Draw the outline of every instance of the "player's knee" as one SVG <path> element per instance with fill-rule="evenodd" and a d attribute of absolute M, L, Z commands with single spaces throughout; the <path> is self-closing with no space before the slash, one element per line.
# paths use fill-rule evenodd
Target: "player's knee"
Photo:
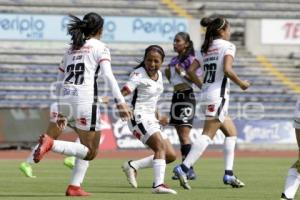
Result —
<path fill-rule="evenodd" d="M 172 152 L 168 152 L 166 155 L 166 162 L 167 164 L 172 162 L 176 160 L 176 152 L 175 151 L 171 151 Z"/>
<path fill-rule="evenodd" d="M 94 149 L 90 150 L 89 151 L 86 157 L 85 156 L 85 160 L 89 160 L 88 161 L 92 160 L 97 156 L 98 150 L 92 150 Z"/>

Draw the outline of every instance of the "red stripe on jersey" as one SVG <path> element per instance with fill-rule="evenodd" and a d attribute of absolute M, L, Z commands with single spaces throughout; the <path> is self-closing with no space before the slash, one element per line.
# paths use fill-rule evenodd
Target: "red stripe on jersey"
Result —
<path fill-rule="evenodd" d="M 63 72 L 64 74 L 65 70 L 59 67 L 58 69 L 62 72 Z"/>
<path fill-rule="evenodd" d="M 102 61 L 109 61 L 110 63 L 111 60 L 107 58 L 103 58 L 105 59 L 100 59 L 99 63 L 98 61 L 99 65 Z"/>
<path fill-rule="evenodd" d="M 123 85 L 123 89 L 127 91 L 129 93 L 131 93 L 132 92 L 129 87 L 125 85 L 124 87 Z"/>

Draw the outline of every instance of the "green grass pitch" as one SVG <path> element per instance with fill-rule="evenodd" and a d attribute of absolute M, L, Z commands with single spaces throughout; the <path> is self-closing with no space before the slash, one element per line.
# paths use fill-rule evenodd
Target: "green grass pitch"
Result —
<path fill-rule="evenodd" d="M 171 180 L 172 172 L 171 172 L 176 163 L 167 166 L 165 183 L 177 191 L 179 195 L 165 195 L 151 194 L 152 176 L 152 169 L 146 169 L 138 171 L 138 179 L 139 189 L 134 189 L 130 187 L 120 167 L 124 160 L 118 160 L 98 159 L 91 162 L 83 186 L 85 190 L 92 193 L 92 196 L 85 199 L 122 200 L 163 200 L 165 199 L 192 200 L 274 200 L 279 199 L 283 188 L 286 174 L 289 167 L 295 159 L 291 158 L 237 158 L 235 164 L 235 171 L 237 176 L 246 184 L 246 188 L 236 189 L 223 185 L 222 181 L 223 171 L 223 159 L 219 158 L 203 158 L 197 162 L 195 169 L 198 175 L 197 180 L 190 182 L 193 189 L 189 191 L 182 189 L 177 181 Z M 39 164 L 34 166 L 34 174 L 38 176 L 35 180 L 24 177 L 18 169 L 20 161 L 16 160 L 1 160 L 0 171 L 0 199 L 10 200 L 14 199 L 19 200 L 54 200 L 71 199 L 64 196 L 64 193 L 70 178 L 71 171 L 62 165 L 62 160 L 49 160 L 45 159 Z"/>

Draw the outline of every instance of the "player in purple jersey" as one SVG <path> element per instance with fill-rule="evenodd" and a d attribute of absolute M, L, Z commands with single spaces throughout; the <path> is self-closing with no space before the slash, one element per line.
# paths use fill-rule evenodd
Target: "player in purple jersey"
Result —
<path fill-rule="evenodd" d="M 190 66 L 195 58 L 195 53 L 194 49 L 193 44 L 188 33 L 184 32 L 180 32 L 175 35 L 173 44 L 174 50 L 177 54 L 175 57 L 173 57 L 165 70 L 166 77 L 173 86 L 173 94 L 171 107 L 170 112 L 170 125 L 174 126 L 177 132 L 181 146 L 180 151 L 181 149 L 182 161 L 183 161 L 189 152 L 191 148 L 190 132 L 193 126 L 193 122 L 195 114 L 195 108 L 196 104 L 195 97 L 192 84 L 193 83 L 186 74 Z M 192 180 L 197 178 L 192 166 L 187 175 L 188 180 Z M 176 180 L 178 177 L 173 175 L 172 179 Z"/>

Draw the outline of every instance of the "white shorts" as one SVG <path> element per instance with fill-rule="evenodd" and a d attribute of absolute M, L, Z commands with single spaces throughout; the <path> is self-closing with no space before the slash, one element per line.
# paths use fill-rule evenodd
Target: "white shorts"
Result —
<path fill-rule="evenodd" d="M 220 121 L 222 123 L 224 122 L 225 118 L 228 114 L 228 111 L 229 99 L 220 97 L 220 98 L 212 100 L 208 100 L 204 101 L 201 102 L 201 111 L 205 116 L 210 117 L 214 117 Z"/>
<path fill-rule="evenodd" d="M 60 103 L 58 104 L 56 103 L 50 106 L 50 122 L 52 122 L 56 123 L 59 114 L 67 118 L 69 126 L 79 128 L 77 129 L 88 131 L 97 131 L 101 130 L 100 113 L 99 105 L 90 103 L 78 104 L 64 103 Z"/>
<path fill-rule="evenodd" d="M 161 135 L 163 139 L 167 139 L 167 135 L 161 131 L 161 128 L 158 121 L 155 116 L 156 115 L 140 115 L 138 114 L 134 116 L 134 119 L 128 122 L 129 126 L 130 129 L 134 136 L 145 144 L 152 134 L 159 132 Z"/>

